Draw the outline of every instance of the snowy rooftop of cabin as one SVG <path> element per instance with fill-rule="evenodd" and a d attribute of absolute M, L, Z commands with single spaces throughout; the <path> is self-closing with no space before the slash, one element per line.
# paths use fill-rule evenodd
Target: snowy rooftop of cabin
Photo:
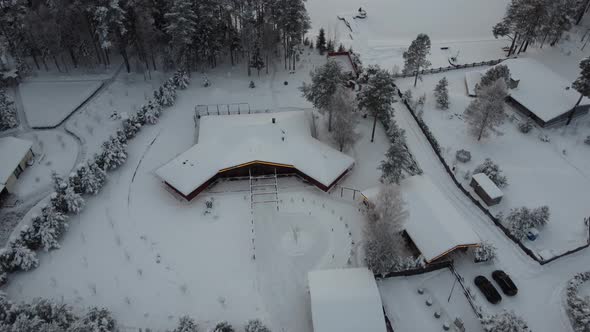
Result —
<path fill-rule="evenodd" d="M 373 275 L 367 268 L 355 268 L 353 269 L 340 269 L 313 271 L 308 273 L 309 286 L 310 292 L 312 317 L 314 332 L 385 332 L 386 328 L 380 294 Z"/>
<path fill-rule="evenodd" d="M 463 218 L 447 198 L 427 176 L 413 176 L 402 181 L 400 187 L 409 215 L 404 228 L 422 254 L 426 261 L 430 262 L 459 247 L 478 245 L 481 241 L 472 229 L 468 221 Z M 379 192 L 379 188 L 372 188 L 361 192 L 369 201 L 375 198 Z"/>
<path fill-rule="evenodd" d="M 501 65 L 507 65 L 510 70 L 511 78 L 520 81 L 518 87 L 509 91 L 511 97 L 545 122 L 548 122 L 569 111 L 574 107 L 579 98 L 580 94 L 570 86 L 572 83 L 554 72 L 549 68 L 541 63 L 531 59 L 509 59 L 501 63 Z M 475 84 L 479 83 L 481 77 L 485 71 L 475 71 L 466 74 L 466 82 L 469 95 L 475 90 Z M 584 97 L 582 104 L 587 104 L 590 100 Z"/>
<path fill-rule="evenodd" d="M 480 187 L 484 190 L 491 199 L 496 199 L 502 197 L 503 195 L 502 191 L 497 187 L 485 173 L 480 173 L 472 176 L 473 180 L 475 180 Z"/>
<path fill-rule="evenodd" d="M 32 147 L 32 142 L 12 137 L 7 137 L 3 138 L 0 138 L 0 191 L 3 189 L 8 179 L 13 173 L 17 167 Z"/>
<path fill-rule="evenodd" d="M 354 159 L 311 137 L 311 130 L 305 111 L 290 111 L 288 112 L 233 115 L 219 115 L 204 116 L 200 119 L 198 144 L 194 146 L 157 170 L 156 175 L 183 194 L 188 195 L 222 170 L 256 161 L 284 165 L 295 168 L 326 186 L 330 186 L 337 178 L 354 165 Z M 273 117 L 277 123 L 272 123 Z"/>

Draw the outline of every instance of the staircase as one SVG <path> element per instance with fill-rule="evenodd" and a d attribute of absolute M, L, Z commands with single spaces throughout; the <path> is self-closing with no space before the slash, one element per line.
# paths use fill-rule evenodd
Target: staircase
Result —
<path fill-rule="evenodd" d="M 259 204 L 275 204 L 277 211 L 279 210 L 278 187 L 278 180 L 276 168 L 273 175 L 254 176 L 249 172 L 250 181 L 251 203 L 251 209 L 254 209 L 255 206 Z"/>

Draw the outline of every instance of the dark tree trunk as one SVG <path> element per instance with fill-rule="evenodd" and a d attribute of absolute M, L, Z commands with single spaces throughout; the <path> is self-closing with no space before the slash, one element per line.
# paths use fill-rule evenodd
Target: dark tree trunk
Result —
<path fill-rule="evenodd" d="M 53 56 L 54 62 L 59 72 L 63 72 L 62 71 L 57 58 L 54 54 Z"/>
<path fill-rule="evenodd" d="M 125 47 L 121 47 L 120 52 L 122 57 L 123 57 L 127 72 L 128 73 L 130 73 L 130 65 L 128 55 Z"/>
<path fill-rule="evenodd" d="M 414 86 L 415 88 L 417 85 L 417 81 L 419 76 L 420 68 L 419 66 L 416 71 Z"/>
<path fill-rule="evenodd" d="M 328 131 L 331 132 L 332 128 L 332 113 L 333 113 L 331 109 L 330 109 L 328 113 L 329 113 L 328 126 Z"/>
<path fill-rule="evenodd" d="M 508 54 L 508 58 L 509 57 L 513 54 L 517 38 L 518 34 L 516 32 L 515 34 L 511 44 Z"/>
<path fill-rule="evenodd" d="M 37 70 L 40 70 L 40 66 L 35 53 L 35 50 L 31 50 L 31 55 L 33 59 L 36 66 Z"/>
<path fill-rule="evenodd" d="M 374 142 L 375 131 L 376 131 L 377 116 L 374 116 L 373 128 L 372 129 L 371 142 Z"/>
<path fill-rule="evenodd" d="M 74 53 L 73 49 L 70 46 L 68 49 L 68 52 L 72 61 L 74 68 L 77 68 L 78 66 L 77 60 Z"/>

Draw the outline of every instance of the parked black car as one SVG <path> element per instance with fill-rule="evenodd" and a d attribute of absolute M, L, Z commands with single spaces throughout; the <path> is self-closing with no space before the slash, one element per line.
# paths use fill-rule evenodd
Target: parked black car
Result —
<path fill-rule="evenodd" d="M 497 304 L 501 301 L 502 297 L 490 281 L 486 277 L 479 275 L 474 280 L 475 285 L 479 288 L 489 302 L 493 304 Z"/>
<path fill-rule="evenodd" d="M 492 277 L 500 287 L 506 295 L 510 296 L 514 296 L 518 293 L 518 289 L 512 280 L 505 272 L 500 270 L 497 270 L 492 273 Z"/>

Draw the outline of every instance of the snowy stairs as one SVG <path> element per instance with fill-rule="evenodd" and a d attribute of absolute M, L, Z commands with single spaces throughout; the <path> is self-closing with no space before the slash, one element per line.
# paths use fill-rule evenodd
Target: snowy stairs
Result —
<path fill-rule="evenodd" d="M 276 168 L 274 174 L 270 175 L 258 176 L 252 176 L 250 173 L 250 182 L 251 204 L 251 209 L 254 209 L 255 206 L 259 204 L 272 204 L 276 206 L 278 212 L 279 209 L 278 188 L 278 179 L 277 175 Z"/>

